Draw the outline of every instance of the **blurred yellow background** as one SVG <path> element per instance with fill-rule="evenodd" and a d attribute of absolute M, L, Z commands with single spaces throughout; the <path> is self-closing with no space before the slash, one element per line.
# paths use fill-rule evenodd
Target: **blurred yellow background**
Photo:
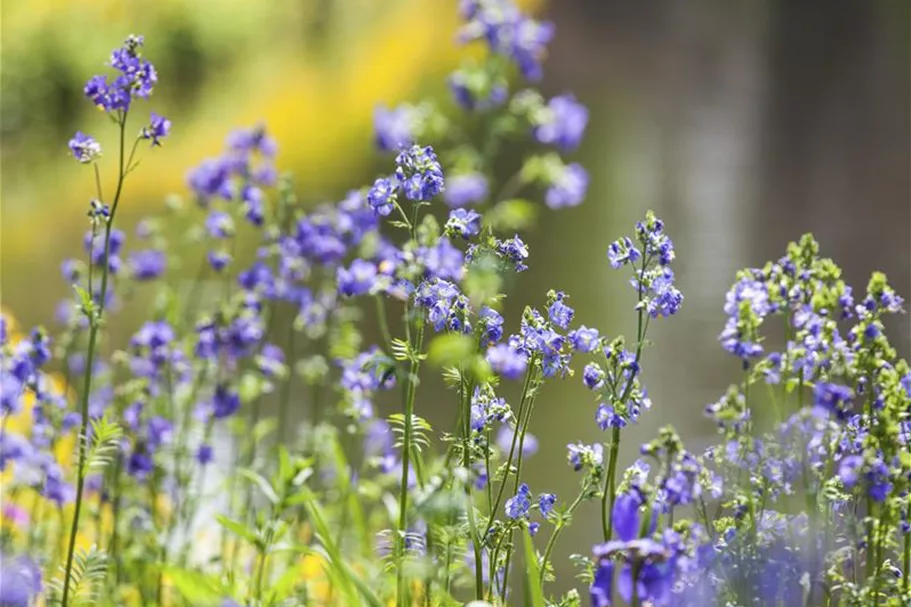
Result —
<path fill-rule="evenodd" d="M 372 145 L 372 115 L 377 102 L 392 105 L 426 94 L 444 97 L 446 75 L 467 52 L 454 44 L 457 22 L 456 2 L 436 0 L 377 0 L 252 2 L 248 0 L 72 1 L 40 1 L 3 4 L 3 198 L 2 202 L 4 298 L 25 323 L 43 321 L 50 308 L 32 306 L 39 296 L 62 295 L 61 286 L 44 273 L 66 255 L 76 254 L 87 204 L 94 192 L 94 175 L 71 159 L 65 144 L 77 129 L 95 135 L 106 149 L 113 150 L 116 132 L 82 95 L 81 87 L 92 74 L 103 73 L 108 54 L 129 32 L 146 36 L 146 55 L 159 70 L 159 83 L 150 102 L 137 103 L 131 121 L 138 131 L 151 108 L 171 118 L 174 127 L 163 150 L 142 150 L 142 168 L 130 175 L 121 214 L 128 223 L 157 209 L 167 194 L 185 192 L 185 174 L 203 158 L 217 154 L 230 128 L 264 122 L 280 144 L 279 170 L 293 170 L 304 200 L 323 201 L 361 184 L 376 158 Z M 29 291 L 17 288 L 28 275 Z M 519 4 L 532 9 L 540 2 L 526 1 Z M 47 282 L 31 280 L 37 275 L 47 276 Z"/>

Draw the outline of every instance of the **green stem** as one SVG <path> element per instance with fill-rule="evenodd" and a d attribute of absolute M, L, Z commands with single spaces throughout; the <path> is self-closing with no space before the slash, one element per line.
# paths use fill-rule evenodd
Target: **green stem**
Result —
<path fill-rule="evenodd" d="M 506 465 L 504 477 L 499 486 L 496 499 L 489 513 L 489 518 L 483 536 L 486 537 L 493 525 L 495 518 L 503 497 L 505 487 L 511 470 L 519 435 L 523 414 L 525 408 L 532 379 L 535 372 L 535 358 L 533 356 L 529 363 L 520 400 L 519 409 L 516 418 L 516 428 L 512 438 L 510 449 Z M 492 482 L 493 478 L 488 478 L 488 483 Z"/>
<path fill-rule="evenodd" d="M 259 601 L 261 597 L 265 570 L 266 568 L 267 554 L 265 550 L 261 552 L 256 580 L 254 590 L 253 597 L 255 601 Z"/>
<path fill-rule="evenodd" d="M 420 358 L 414 351 L 406 384 L 406 392 L 404 412 L 405 416 L 404 427 L 402 463 L 402 472 L 400 486 L 400 505 L 397 532 L 398 556 L 401 561 L 397 569 L 397 590 L 398 603 L 400 607 L 407 605 L 407 594 L 403 563 L 405 556 L 405 536 L 407 528 L 407 508 L 408 486 L 413 436 L 413 418 L 417 379 L 420 366 Z M 419 322 L 417 331 L 416 344 L 419 352 L 423 339 L 423 322 Z M 406 324 L 411 322 L 406 317 Z"/>
<path fill-rule="evenodd" d="M 77 482 L 74 513 L 69 538 L 66 565 L 64 571 L 64 584 L 61 606 L 68 607 L 73 560 L 81 510 L 84 487 L 84 470 L 87 447 L 89 420 L 88 407 L 92 381 L 92 370 L 96 352 L 97 338 L 105 306 L 108 283 L 111 233 L 123 186 L 125 176 L 124 169 L 125 129 L 128 111 L 124 111 L 119 120 L 120 131 L 119 146 L 119 166 L 117 187 L 110 214 L 105 226 L 104 254 L 102 260 L 102 281 L 97 314 L 92 307 L 91 312 L 88 349 L 86 355 L 81 404 L 81 424 L 79 434 L 79 444 L 77 468 Z M 89 295 L 94 304 L 94 294 L 90 290 Z"/>
<path fill-rule="evenodd" d="M 637 580 L 639 572 L 640 566 L 638 562 L 634 562 L 632 566 L 632 581 L 633 579 L 632 588 L 631 607 L 639 607 L 640 601 L 638 590 L 638 585 Z"/>
<path fill-rule="evenodd" d="M 539 574 L 539 584 L 543 588 L 546 569 L 549 558 L 559 536 L 565 527 L 564 518 L 561 518 L 556 525 L 554 530 L 546 545 L 541 564 Z M 566 515 L 571 515 L 581 503 L 588 490 L 587 484 L 566 511 Z"/>
<path fill-rule="evenodd" d="M 121 578 L 120 560 L 118 552 L 119 550 L 119 534 L 118 529 L 121 497 L 120 486 L 120 481 L 123 465 L 123 460 L 122 456 L 118 455 L 115 466 L 113 478 L 112 497 L 112 524 L 110 544 L 110 559 L 114 562 L 115 576 L 115 584 L 119 585 Z"/>
<path fill-rule="evenodd" d="M 607 473 L 601 499 L 602 528 L 604 541 L 610 541 L 612 536 L 613 524 L 611 515 L 613 508 L 615 496 L 615 475 L 618 455 L 619 451 L 620 433 L 620 427 L 614 427 L 612 430 Z"/>
<path fill-rule="evenodd" d="M 505 605 L 508 586 L 508 580 L 510 569 L 512 550 L 512 545 L 507 545 L 507 554 L 504 567 L 503 581 L 500 590 L 501 598 L 501 602 Z M 515 530 L 509 532 L 511 542 Z"/>
<path fill-rule="evenodd" d="M 385 345 L 386 343 L 387 350 L 391 350 L 392 337 L 389 330 L 386 316 L 385 303 L 382 295 L 378 294 L 374 296 L 376 303 L 378 322 Z"/>
<path fill-rule="evenodd" d="M 514 493 L 518 492 L 520 482 L 523 460 L 524 462 L 524 447 L 525 437 L 527 433 L 530 420 L 534 408 L 535 398 L 533 394 L 529 399 L 528 404 L 528 411 L 526 414 L 524 423 L 521 430 L 521 434 L 519 438 L 519 446 L 517 455 L 516 474 L 514 481 Z"/>
<path fill-rule="evenodd" d="M 611 540 L 613 528 L 612 513 L 616 495 L 616 466 L 619 453 L 620 433 L 620 427 L 613 427 L 609 456 L 608 473 L 605 478 L 605 484 L 602 492 L 601 507 L 602 529 L 605 543 Z M 642 285 L 643 278 L 651 256 L 642 254 L 642 264 L 637 283 L 638 296 L 637 329 L 637 345 L 633 368 L 630 371 L 629 377 L 618 402 L 623 403 L 629 398 L 637 375 L 647 326 L 647 322 L 642 305 L 643 294 Z"/>
<path fill-rule="evenodd" d="M 909 592 L 909 588 L 911 588 L 911 534 L 907 533 L 903 537 L 903 559 L 902 582 L 902 598 L 907 600 Z"/>
<path fill-rule="evenodd" d="M 287 437 L 287 431 L 289 410 L 291 386 L 294 377 L 292 366 L 296 360 L 295 345 L 296 331 L 292 326 L 288 339 L 287 365 L 288 373 L 284 380 L 282 388 L 279 406 L 279 412 L 278 437 L 277 444 L 284 444 Z"/>
<path fill-rule="evenodd" d="M 466 483 L 467 503 L 467 514 L 475 559 L 475 592 L 477 600 L 483 600 L 483 566 L 481 558 L 481 548 L 475 516 L 474 503 L 471 480 Z M 462 467 L 466 470 L 470 470 L 471 462 L 470 439 L 471 421 L 471 410 L 470 401 L 474 389 L 473 382 L 469 381 L 466 386 L 464 379 L 460 382 L 460 410 L 463 414 L 462 425 L 463 450 Z M 464 368 L 459 371 L 464 374 Z"/>

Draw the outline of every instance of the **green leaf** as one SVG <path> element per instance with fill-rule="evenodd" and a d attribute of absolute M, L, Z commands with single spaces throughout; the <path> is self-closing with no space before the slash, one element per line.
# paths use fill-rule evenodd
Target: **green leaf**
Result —
<path fill-rule="evenodd" d="M 326 522 L 325 514 L 309 488 L 302 489 L 309 499 L 304 503 L 312 522 L 318 539 L 325 549 L 328 557 L 332 578 L 336 581 L 346 598 L 345 605 L 367 604 L 371 607 L 383 607 L 383 605 L 364 581 L 352 570 L 332 539 L 331 532 Z M 357 601 L 357 592 L 361 595 L 364 601 Z"/>
<path fill-rule="evenodd" d="M 107 416 L 91 421 L 92 435 L 92 443 L 89 447 L 85 465 L 82 471 L 83 478 L 90 473 L 97 473 L 101 471 L 114 461 L 120 449 L 120 445 L 123 434 L 121 427 L 115 422 L 108 420 Z"/>
<path fill-rule="evenodd" d="M 230 594 L 228 589 L 220 584 L 217 580 L 198 572 L 175 567 L 166 567 L 164 571 L 178 591 L 189 604 L 204 607 L 210 605 L 218 605 Z"/>
<path fill-rule="evenodd" d="M 280 498 L 271 485 L 268 480 L 256 472 L 248 468 L 242 468 L 238 470 L 238 474 L 249 481 L 255 484 L 270 502 L 271 502 L 273 506 L 278 504 L 280 502 Z"/>
<path fill-rule="evenodd" d="M 535 204 L 525 199 L 511 199 L 500 202 L 488 212 L 486 219 L 487 223 L 496 230 L 515 231 L 525 230 L 533 226 L 537 218 L 538 208 Z"/>
<path fill-rule="evenodd" d="M 70 603 L 71 607 L 95 605 L 99 603 L 99 590 L 102 586 L 107 574 L 108 562 L 106 553 L 100 551 L 93 544 L 87 551 L 81 550 L 74 555 L 73 565 L 69 575 Z M 48 585 L 51 596 L 62 596 L 66 571 L 61 564 L 59 577 L 51 581 Z"/>
<path fill-rule="evenodd" d="M 280 444 L 278 447 L 279 471 L 279 477 L 284 484 L 290 482 L 294 475 L 294 471 L 291 464 L 289 452 L 284 444 Z"/>
<path fill-rule="evenodd" d="M 279 601 L 289 596 L 301 578 L 301 573 L 298 567 L 288 567 L 285 571 L 271 586 L 271 593 L 273 601 Z"/>
<path fill-rule="evenodd" d="M 526 567 L 526 599 L 529 603 L 531 607 L 546 607 L 543 589 L 539 581 L 540 577 L 540 569 L 536 552 L 530 534 L 526 532 L 522 532 L 524 543 L 524 555 Z"/>
<path fill-rule="evenodd" d="M 333 436 L 333 456 L 336 475 L 341 490 L 347 497 L 347 508 L 351 515 L 351 523 L 355 529 L 353 535 L 362 540 L 362 548 L 366 553 L 371 549 L 370 536 L 368 532 L 361 502 L 358 498 L 357 489 L 352 483 L 349 463 L 342 445 L 337 436 Z"/>
<path fill-rule="evenodd" d="M 217 515 L 216 518 L 219 523 L 228 530 L 251 543 L 257 544 L 258 540 L 256 533 L 239 522 L 231 519 L 223 515 Z"/>
<path fill-rule="evenodd" d="M 470 336 L 456 333 L 448 333 L 434 338 L 430 344 L 428 354 L 428 361 L 433 364 L 439 367 L 453 367 L 457 366 L 471 356 L 476 349 L 475 342 Z"/>

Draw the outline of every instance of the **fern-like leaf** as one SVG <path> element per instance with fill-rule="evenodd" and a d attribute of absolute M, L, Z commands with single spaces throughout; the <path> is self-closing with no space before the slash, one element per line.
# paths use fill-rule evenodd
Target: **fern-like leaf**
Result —
<path fill-rule="evenodd" d="M 82 471 L 83 476 L 101 471 L 114 461 L 121 447 L 121 440 L 123 436 L 122 427 L 105 416 L 91 422 L 91 442 L 86 460 L 86 464 Z"/>
<path fill-rule="evenodd" d="M 81 606 L 97 605 L 100 599 L 99 593 L 103 586 L 108 568 L 108 561 L 106 553 L 99 550 L 94 544 L 86 551 L 80 551 L 75 554 L 69 580 L 69 595 L 68 604 L 74 607 Z M 59 576 L 48 583 L 49 591 L 49 597 L 48 604 L 60 604 L 63 591 L 65 576 L 65 569 L 61 566 Z"/>

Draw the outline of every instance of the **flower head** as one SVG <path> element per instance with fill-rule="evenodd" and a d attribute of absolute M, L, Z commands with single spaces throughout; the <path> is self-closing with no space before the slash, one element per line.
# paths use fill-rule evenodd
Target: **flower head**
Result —
<path fill-rule="evenodd" d="M 527 484 L 522 483 L 519 488 L 517 494 L 506 501 L 505 508 L 506 515 L 511 519 L 523 518 L 527 516 L 531 505 L 530 497 L 531 493 Z"/>
<path fill-rule="evenodd" d="M 347 296 L 354 296 L 369 293 L 377 282 L 377 269 L 375 264 L 361 259 L 355 259 L 349 268 L 340 267 L 337 272 L 337 279 L 339 292 Z"/>
<path fill-rule="evenodd" d="M 429 201 L 444 190 L 444 182 L 442 169 L 432 147 L 426 146 L 413 145 L 399 153 L 396 159 L 397 168 L 395 174 L 398 186 L 402 188 L 406 198 L 416 202 Z"/>
<path fill-rule="evenodd" d="M 502 343 L 490 347 L 487 352 L 486 358 L 492 369 L 497 373 L 507 379 L 518 379 L 525 373 L 527 366 L 527 359 L 526 355 L 516 350 L 508 344 Z"/>
<path fill-rule="evenodd" d="M 575 149 L 579 144 L 583 136 L 588 121 L 589 113 L 586 107 L 578 103 L 572 94 L 558 96 L 551 99 L 547 106 L 546 119 L 534 129 L 534 137 L 541 143 L 549 145 L 554 145 L 567 152 Z"/>
<path fill-rule="evenodd" d="M 92 162 L 101 156 L 102 151 L 99 143 L 92 137 L 84 134 L 80 131 L 75 134 L 73 138 L 69 141 L 69 148 L 74 156 L 79 162 L 84 164 Z"/>
<path fill-rule="evenodd" d="M 562 172 L 558 174 L 545 193 L 545 202 L 548 207 L 555 210 L 570 207 L 578 206 L 583 200 L 587 190 L 589 178 L 586 170 L 576 162 L 563 167 Z"/>
<path fill-rule="evenodd" d="M 453 176 L 448 179 L 446 189 L 444 193 L 444 201 L 448 206 L 456 208 L 478 204 L 487 198 L 489 188 L 487 179 L 482 173 L 467 173 Z"/>
<path fill-rule="evenodd" d="M 481 215 L 472 209 L 456 208 L 451 211 L 445 226 L 447 233 L 456 234 L 467 240 L 479 234 L 481 229 Z"/>
<path fill-rule="evenodd" d="M 140 137 L 147 140 L 151 140 L 152 147 L 161 145 L 160 141 L 170 133 L 171 125 L 171 121 L 164 117 L 152 111 L 151 115 L 149 125 L 141 130 Z"/>
<path fill-rule="evenodd" d="M 370 189 L 367 195 L 367 199 L 368 203 L 375 213 L 383 216 L 387 216 L 393 211 L 396 193 L 396 187 L 390 179 L 384 178 L 378 178 Z"/>
<path fill-rule="evenodd" d="M 163 251 L 152 249 L 137 251 L 130 254 L 128 262 L 134 279 L 140 281 L 152 280 L 162 275 L 165 271 L 167 264 L 167 257 Z"/>
<path fill-rule="evenodd" d="M 420 119 L 419 111 L 411 105 L 403 104 L 391 110 L 383 106 L 378 106 L 374 112 L 374 127 L 376 144 L 379 149 L 385 151 L 394 151 L 414 143 L 416 129 Z"/>

